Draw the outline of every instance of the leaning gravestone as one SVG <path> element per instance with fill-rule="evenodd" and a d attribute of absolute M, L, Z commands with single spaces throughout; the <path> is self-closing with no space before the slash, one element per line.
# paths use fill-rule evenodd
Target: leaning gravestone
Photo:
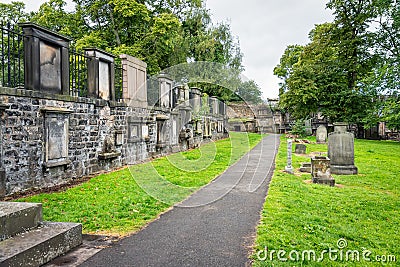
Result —
<path fill-rule="evenodd" d="M 354 164 L 354 134 L 347 132 L 347 123 L 334 123 L 334 132 L 329 134 L 328 141 L 328 156 L 330 159 L 330 166 L 332 174 L 346 175 L 353 175 L 358 173 L 358 169 Z"/>
<path fill-rule="evenodd" d="M 320 125 L 317 129 L 316 134 L 316 142 L 319 143 L 326 143 L 327 135 L 327 130 L 325 126 L 324 125 Z"/>

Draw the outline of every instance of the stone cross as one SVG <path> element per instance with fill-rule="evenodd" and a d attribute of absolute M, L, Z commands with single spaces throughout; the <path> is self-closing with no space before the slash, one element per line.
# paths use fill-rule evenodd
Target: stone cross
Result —
<path fill-rule="evenodd" d="M 293 140 L 292 139 L 288 139 L 287 142 L 287 166 L 285 167 L 285 171 L 291 174 L 293 174 L 294 173 L 292 165 L 292 144 Z"/>

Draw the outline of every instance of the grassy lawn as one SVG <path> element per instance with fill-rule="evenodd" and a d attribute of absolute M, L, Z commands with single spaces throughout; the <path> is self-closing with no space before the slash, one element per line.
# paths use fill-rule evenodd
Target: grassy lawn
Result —
<path fill-rule="evenodd" d="M 283 172 L 286 164 L 286 139 L 282 137 L 282 141 L 277 158 L 276 168 L 262 214 L 262 220 L 258 228 L 254 259 L 254 266 L 378 266 L 382 265 L 393 266 L 400 264 L 400 212 L 400 143 L 394 142 L 359 140 L 355 140 L 355 163 L 359 170 L 359 175 L 345 176 L 333 175 L 340 187 L 333 187 L 305 183 L 304 180 L 310 180 L 310 174 L 300 175 L 290 175 Z M 307 152 L 327 152 L 327 145 L 307 144 Z M 307 158 L 293 154 L 293 168 L 299 168 L 301 162 L 309 161 Z M 302 261 L 304 251 L 311 251 L 316 252 L 316 260 L 304 253 L 305 261 Z M 396 263 L 389 263 L 391 254 L 396 256 Z M 356 251 L 360 252 L 360 261 L 357 261 Z M 281 254 L 278 259 L 279 249 Z M 321 256 L 325 249 L 326 253 Z M 317 261 L 323 259 L 322 263 Z M 377 262 L 379 260 L 387 263 Z"/>
<path fill-rule="evenodd" d="M 235 162 L 260 141 L 263 136 L 254 134 L 231 133 L 231 138 L 206 144 L 197 149 L 172 155 L 154 160 L 150 162 L 129 167 L 112 173 L 100 175 L 83 184 L 59 193 L 42 194 L 22 199 L 20 201 L 43 203 L 43 210 L 44 220 L 51 221 L 79 222 L 83 224 L 83 233 L 92 233 L 122 235 L 128 234 L 140 229 L 174 204 L 184 199 L 191 193 L 208 183 L 221 173 L 230 165 Z"/>

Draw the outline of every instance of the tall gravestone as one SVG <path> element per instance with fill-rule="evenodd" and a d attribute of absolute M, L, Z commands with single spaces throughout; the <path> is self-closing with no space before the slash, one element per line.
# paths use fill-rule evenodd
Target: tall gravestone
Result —
<path fill-rule="evenodd" d="M 347 132 L 347 123 L 334 123 L 334 132 L 329 134 L 328 139 L 328 156 L 330 159 L 331 173 L 335 174 L 344 175 L 353 175 L 358 173 L 358 169 L 354 164 L 354 134 Z"/>
<path fill-rule="evenodd" d="M 316 142 L 320 144 L 324 144 L 326 143 L 327 135 L 327 130 L 325 126 L 324 125 L 320 125 L 317 129 L 316 134 Z"/>

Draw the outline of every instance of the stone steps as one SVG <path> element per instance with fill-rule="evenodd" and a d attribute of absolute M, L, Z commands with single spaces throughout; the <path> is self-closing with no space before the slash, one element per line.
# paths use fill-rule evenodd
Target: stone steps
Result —
<path fill-rule="evenodd" d="M 40 203 L 22 203 L 16 202 L 11 204 L 8 202 L 0 202 L 0 241 L 4 240 L 17 234 L 28 230 L 34 228 L 38 226 L 42 217 L 42 207 Z"/>
<path fill-rule="evenodd" d="M 59 256 L 64 254 L 82 243 L 82 225 L 77 223 L 62 223 L 42 222 L 42 209 L 41 204 L 33 203 L 22 203 L 0 202 L 0 216 L 1 228 L 3 239 L 0 243 L 0 266 L 40 266 Z"/>

